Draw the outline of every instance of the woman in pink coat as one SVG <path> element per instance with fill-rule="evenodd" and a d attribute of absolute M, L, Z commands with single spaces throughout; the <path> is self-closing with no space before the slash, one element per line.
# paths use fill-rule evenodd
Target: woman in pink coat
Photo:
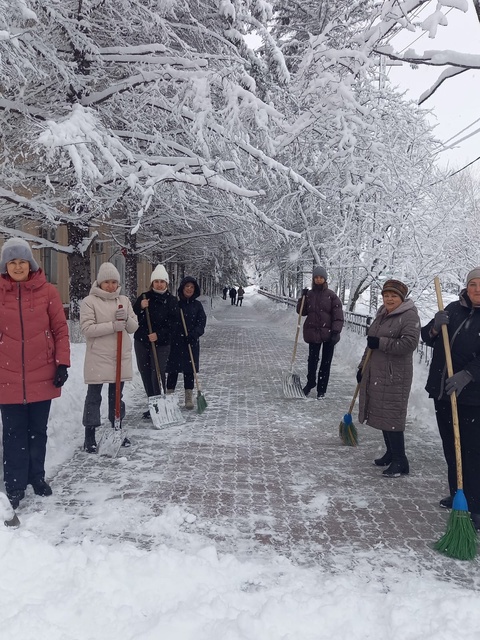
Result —
<path fill-rule="evenodd" d="M 33 257 L 29 244 L 21 238 L 10 238 L 3 245 L 0 257 L 0 405 L 3 427 L 3 447 L 4 481 L 7 495 L 13 508 L 17 508 L 24 496 L 28 484 L 32 485 L 35 494 L 45 496 L 53 494 L 51 488 L 45 481 L 45 462 L 48 418 L 52 399 L 60 396 L 61 388 L 68 378 L 67 368 L 70 364 L 70 353 L 68 328 L 62 303 L 58 292 L 54 286 L 47 282 L 46 277 Z"/>

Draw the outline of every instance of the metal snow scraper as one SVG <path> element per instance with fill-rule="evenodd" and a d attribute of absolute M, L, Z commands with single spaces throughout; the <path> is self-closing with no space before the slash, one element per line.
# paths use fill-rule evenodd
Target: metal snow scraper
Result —
<path fill-rule="evenodd" d="M 157 352 L 153 341 L 151 344 L 152 352 L 160 395 L 148 397 L 149 405 L 149 410 L 153 425 L 157 429 L 162 429 L 167 426 L 184 423 L 185 420 L 180 411 L 178 404 L 173 395 L 167 396 L 160 369 Z M 149 311 L 148 307 L 145 307 L 145 312 L 149 334 L 153 333 Z M 160 393 L 163 388 L 163 395 Z"/>
<path fill-rule="evenodd" d="M 298 315 L 297 327 L 296 332 L 293 353 L 289 372 L 283 372 L 283 393 L 286 398 L 295 399 L 305 399 L 305 395 L 302 388 L 299 374 L 295 373 L 293 370 L 296 354 L 299 334 L 303 309 L 305 301 L 305 296 L 302 296 L 300 308 Z"/>
<path fill-rule="evenodd" d="M 2 515 L 4 522 L 4 526 L 9 527 L 16 528 L 20 526 L 20 522 L 6 495 L 0 492 L 0 511 Z"/>

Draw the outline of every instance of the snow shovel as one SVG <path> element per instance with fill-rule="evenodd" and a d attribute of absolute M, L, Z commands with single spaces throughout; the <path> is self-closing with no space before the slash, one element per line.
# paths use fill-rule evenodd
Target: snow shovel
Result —
<path fill-rule="evenodd" d="M 201 415 L 207 407 L 207 402 L 205 398 L 202 393 L 194 361 L 191 345 L 187 343 L 191 363 L 194 375 L 197 391 L 197 413 Z M 183 311 L 180 307 L 180 312 L 183 326 L 186 337 L 188 337 L 188 332 Z"/>
<path fill-rule="evenodd" d="M 20 522 L 17 515 L 15 511 L 11 505 L 6 495 L 0 492 L 0 511 L 2 515 L 4 522 L 4 526 L 9 527 L 16 528 L 20 526 Z"/>
<path fill-rule="evenodd" d="M 299 309 L 296 333 L 292 358 L 289 372 L 284 372 L 283 377 L 283 392 L 285 397 L 291 399 L 305 399 L 305 395 L 302 388 L 299 374 L 295 373 L 293 370 L 296 354 L 303 309 L 305 300 L 305 296 L 302 296 L 301 304 Z"/>
<path fill-rule="evenodd" d="M 158 387 L 160 394 L 155 396 L 148 397 L 149 405 L 149 410 L 153 425 L 155 429 L 163 429 L 164 427 L 185 422 L 174 396 L 166 396 L 166 391 L 161 374 L 160 367 L 158 359 L 158 355 L 156 351 L 155 344 L 151 342 L 152 353 L 157 379 Z M 149 311 L 149 307 L 145 307 L 145 312 L 149 334 L 153 333 Z M 163 395 L 160 393 L 163 388 Z"/>
<path fill-rule="evenodd" d="M 117 331 L 116 363 L 115 398 L 115 414 L 113 428 L 105 427 L 102 438 L 99 444 L 99 449 L 100 455 L 104 455 L 112 458 L 116 457 L 125 437 L 121 424 L 121 371 L 122 349 L 122 343 L 123 331 Z M 123 308 L 120 304 L 118 308 Z"/>

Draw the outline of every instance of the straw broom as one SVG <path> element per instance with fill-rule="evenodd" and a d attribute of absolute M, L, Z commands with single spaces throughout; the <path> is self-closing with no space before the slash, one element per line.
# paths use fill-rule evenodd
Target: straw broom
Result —
<path fill-rule="evenodd" d="M 358 446 L 358 435 L 357 430 L 351 415 L 360 389 L 360 383 L 357 383 L 353 397 L 348 411 L 344 416 L 339 426 L 339 436 L 343 443 L 348 446 Z M 371 356 L 372 350 L 368 349 L 363 363 L 362 372 L 365 371 L 366 366 Z"/>
<path fill-rule="evenodd" d="M 463 479 L 460 434 L 458 417 L 456 393 L 454 391 L 450 396 L 452 412 L 457 478 L 457 489 L 453 501 L 452 510 L 447 525 L 446 532 L 439 541 L 435 543 L 434 548 L 449 557 L 461 560 L 470 560 L 475 557 L 477 549 L 477 534 L 469 514 L 466 498 L 463 491 Z M 445 353 L 448 377 L 454 375 L 447 326 L 441 325 Z M 444 308 L 439 278 L 434 278 L 438 307 L 441 312 Z"/>

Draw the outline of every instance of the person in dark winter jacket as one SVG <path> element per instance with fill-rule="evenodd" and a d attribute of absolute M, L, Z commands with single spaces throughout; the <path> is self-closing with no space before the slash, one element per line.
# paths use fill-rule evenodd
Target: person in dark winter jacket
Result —
<path fill-rule="evenodd" d="M 204 333 L 206 322 L 206 315 L 202 304 L 198 299 L 201 291 L 195 278 L 188 276 L 182 280 L 178 289 L 179 309 L 183 314 L 188 334 L 186 336 L 182 320 L 177 324 L 177 331 L 172 340 L 170 354 L 167 366 L 168 375 L 167 382 L 167 393 L 174 392 L 177 383 L 179 372 L 183 372 L 185 396 L 185 408 L 194 409 L 193 395 L 194 381 L 194 374 L 188 347 L 190 344 L 196 370 L 199 371 L 199 358 L 200 350 L 199 339 Z"/>
<path fill-rule="evenodd" d="M 433 355 L 425 389 L 434 402 L 437 423 L 442 441 L 444 454 L 447 465 L 450 495 L 440 501 L 440 506 L 450 509 L 457 489 L 456 464 L 450 395 L 456 391 L 462 458 L 463 488 L 471 516 L 476 529 L 480 529 L 480 266 L 467 273 L 467 287 L 462 290 L 458 300 L 447 305 L 444 311 L 438 311 L 430 322 L 421 329 L 421 336 L 426 344 L 433 347 Z M 448 330 L 454 375 L 449 378 L 446 370 L 446 360 L 442 332 L 442 325 L 446 325 Z"/>
<path fill-rule="evenodd" d="M 29 244 L 22 238 L 11 238 L 3 244 L 0 259 L 0 406 L 3 426 L 3 461 L 4 481 L 7 495 L 13 508 L 17 508 L 25 493 L 28 484 L 32 485 L 34 493 L 41 496 L 52 495 L 52 490 L 45 480 L 45 462 L 47 439 L 47 425 L 52 399 L 61 396 L 61 389 L 68 377 L 67 369 L 70 365 L 70 352 L 68 328 L 62 303 L 58 291 L 50 284 L 34 258 Z"/>
<path fill-rule="evenodd" d="M 237 293 L 237 289 L 236 291 L 235 287 L 231 287 L 229 291 L 229 296 L 231 300 L 231 305 L 235 305 L 236 301 Z"/>
<path fill-rule="evenodd" d="M 324 398 L 327 389 L 335 345 L 339 342 L 344 322 L 344 316 L 341 301 L 335 293 L 327 287 L 327 271 L 322 266 L 316 266 L 313 270 L 312 290 L 303 289 L 302 294 L 305 299 L 302 315 L 306 317 L 303 327 L 303 333 L 304 341 L 309 344 L 308 370 L 307 383 L 303 389 L 304 394 L 308 396 L 311 390 L 316 387 L 318 399 Z M 322 357 L 317 380 L 317 368 L 322 348 Z M 300 312 L 302 297 L 297 304 L 297 313 Z"/>
<path fill-rule="evenodd" d="M 413 376 L 413 354 L 417 347 L 420 333 L 420 321 L 417 310 L 412 300 L 406 298 L 409 288 L 399 280 L 390 279 L 384 283 L 382 291 L 383 303 L 368 331 L 366 348 L 357 373 L 357 381 L 360 385 L 359 421 L 382 431 L 387 452 L 380 458 L 374 460 L 375 465 L 388 467 L 382 472 L 385 477 L 399 477 L 409 473 L 409 464 L 405 452 L 404 435 L 409 395 Z M 365 357 L 370 349 L 370 358 L 364 370 Z"/>
<path fill-rule="evenodd" d="M 236 306 L 242 306 L 244 295 L 245 292 L 242 286 L 239 286 L 237 292 L 237 299 Z"/>
<path fill-rule="evenodd" d="M 226 286 L 225 286 L 222 291 L 222 296 L 223 300 L 225 300 L 227 299 L 227 295 L 229 291 L 229 288 Z"/>
<path fill-rule="evenodd" d="M 176 333 L 179 320 L 177 299 L 168 290 L 169 277 L 164 265 L 158 264 L 151 275 L 151 286 L 148 291 L 140 295 L 134 304 L 133 309 L 138 318 L 139 327 L 134 336 L 134 348 L 136 356 L 138 369 L 140 373 L 147 397 L 159 395 L 163 392 L 159 387 L 152 350 L 152 342 L 155 347 L 161 374 L 162 386 L 166 389 L 166 368 L 172 337 Z M 153 333 L 149 333 L 146 312 L 148 307 Z M 143 414 L 144 419 L 150 419 L 150 413 L 148 409 Z"/>

